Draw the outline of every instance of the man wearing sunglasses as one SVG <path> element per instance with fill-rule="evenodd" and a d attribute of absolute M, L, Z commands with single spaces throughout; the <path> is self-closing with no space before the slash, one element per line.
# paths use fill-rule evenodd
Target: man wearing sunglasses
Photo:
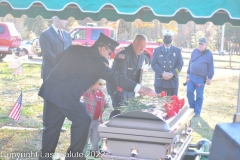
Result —
<path fill-rule="evenodd" d="M 200 38 L 199 41 L 198 48 L 197 48 L 192 51 L 191 58 L 189 62 L 189 64 L 187 72 L 187 96 L 190 107 L 191 108 L 193 108 L 195 113 L 195 117 L 199 117 L 201 112 L 203 101 L 204 90 L 205 84 L 210 85 L 214 74 L 214 65 L 213 56 L 211 51 L 207 49 L 207 42 L 205 38 Z M 196 89 L 196 97 L 194 93 Z"/>
<path fill-rule="evenodd" d="M 118 74 L 108 67 L 108 58 L 110 53 L 112 53 L 119 43 L 101 33 L 100 36 L 93 46 L 89 47 L 85 46 L 71 46 L 63 52 L 57 57 L 57 64 L 43 83 L 40 89 L 39 94 L 47 103 L 44 105 L 45 129 L 42 136 L 42 145 L 41 154 L 39 159 L 51 160 L 56 148 L 60 134 L 61 128 L 66 117 L 72 122 L 71 127 L 71 142 L 66 154 L 65 160 L 84 160 L 83 154 L 83 150 L 86 143 L 89 128 L 91 121 L 89 114 L 87 113 L 85 105 L 79 101 L 79 97 L 91 87 L 98 79 L 102 79 L 121 87 L 125 90 L 138 92 L 153 97 L 157 94 L 151 89 L 143 86 L 125 77 Z"/>
<path fill-rule="evenodd" d="M 154 85 L 156 93 L 160 94 L 163 90 L 168 96 L 176 95 L 178 94 L 179 80 L 178 76 L 182 68 L 183 64 L 183 59 L 181 53 L 181 49 L 178 48 L 172 45 L 173 35 L 173 31 L 169 30 L 163 30 L 163 34 L 164 38 L 163 39 L 164 45 L 158 47 L 154 50 L 151 65 L 155 73 L 155 76 Z"/>

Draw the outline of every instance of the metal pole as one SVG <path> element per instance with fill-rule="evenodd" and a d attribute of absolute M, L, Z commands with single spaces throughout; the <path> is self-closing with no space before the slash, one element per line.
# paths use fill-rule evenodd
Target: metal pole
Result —
<path fill-rule="evenodd" d="M 237 107 L 237 111 L 234 115 L 234 119 L 233 122 L 240 122 L 240 74 L 239 76 L 239 80 L 238 93 L 238 98 Z"/>
<path fill-rule="evenodd" d="M 232 42 L 230 40 L 230 46 L 229 59 L 229 65 L 232 69 L 231 62 L 232 50 Z"/>
<path fill-rule="evenodd" d="M 225 23 L 222 27 L 222 31 L 221 44 L 221 52 L 223 52 L 224 45 L 224 41 L 225 27 Z"/>

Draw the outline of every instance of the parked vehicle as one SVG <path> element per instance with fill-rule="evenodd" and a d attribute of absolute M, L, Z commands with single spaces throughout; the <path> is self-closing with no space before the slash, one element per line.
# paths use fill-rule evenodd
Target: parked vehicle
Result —
<path fill-rule="evenodd" d="M 4 58 L 7 54 L 15 54 L 17 52 L 17 48 L 20 46 L 22 39 L 20 34 L 16 28 L 14 24 L 15 23 L 5 22 L 0 22 L 0 60 Z"/>
<path fill-rule="evenodd" d="M 27 55 L 28 57 L 28 59 L 32 59 L 34 57 L 39 57 L 43 56 L 41 54 L 41 49 L 39 43 L 39 37 L 36 37 L 38 38 L 34 38 L 33 40 L 26 41 L 22 41 L 22 42 L 18 50 L 18 53 L 17 54 L 19 57 Z"/>
<path fill-rule="evenodd" d="M 100 33 L 103 33 L 109 37 L 115 40 L 116 40 L 115 30 L 111 28 L 107 27 L 102 27 L 91 25 L 90 27 L 89 25 L 85 27 L 82 26 L 76 27 L 70 32 L 70 36 L 71 34 L 73 44 L 78 45 L 90 46 L 94 44 L 94 43 L 97 39 L 99 37 Z M 144 53 L 146 56 L 146 57 L 145 61 L 149 64 L 152 57 L 153 49 L 159 46 L 163 44 L 162 43 L 152 42 L 148 42 L 146 47 L 144 51 Z M 115 51 L 116 52 L 122 48 L 127 46 L 132 42 L 128 41 L 118 41 L 120 44 Z M 112 54 L 111 57 L 112 60 L 116 54 Z"/>

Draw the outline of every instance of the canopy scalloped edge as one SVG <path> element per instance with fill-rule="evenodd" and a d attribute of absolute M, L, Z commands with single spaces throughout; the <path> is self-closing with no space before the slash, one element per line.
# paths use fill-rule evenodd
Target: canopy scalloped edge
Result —
<path fill-rule="evenodd" d="M 173 14 L 169 15 L 164 15 L 156 14 L 151 8 L 144 6 L 138 8 L 135 12 L 131 12 L 125 13 L 119 11 L 116 7 L 109 3 L 106 3 L 96 10 L 85 10 L 81 8 L 78 4 L 74 3 L 69 3 L 60 8 L 56 9 L 51 8 L 47 8 L 46 5 L 39 1 L 35 1 L 24 7 L 15 7 L 8 2 L 0 0 L 0 16 L 5 16 L 10 13 L 14 17 L 19 17 L 26 14 L 30 18 L 35 18 L 39 15 L 46 19 L 49 19 L 55 15 L 59 16 L 59 18 L 66 19 L 73 16 L 77 20 L 82 20 L 88 17 L 94 21 L 98 21 L 104 18 L 108 19 L 110 21 L 115 21 L 119 19 L 123 19 L 127 22 L 132 22 L 136 20 L 136 19 L 140 19 L 145 22 L 150 22 L 155 19 L 159 20 L 162 23 L 168 23 L 171 21 L 175 21 L 180 24 L 185 24 L 190 21 L 194 21 L 197 24 L 204 24 L 208 22 L 212 22 L 216 25 L 221 25 L 228 22 L 235 26 L 240 26 L 240 19 L 233 19 L 229 17 L 230 13 L 226 10 L 221 8 L 211 13 L 211 15 L 205 16 L 194 16 L 187 8 L 183 8 L 176 10 Z"/>
<path fill-rule="evenodd" d="M 228 14 L 231 19 L 239 19 L 240 21 L 240 17 L 235 17 L 231 15 L 230 11 L 224 8 L 219 8 L 215 10 L 211 11 L 212 13 L 208 15 L 198 15 L 194 14 L 192 10 L 186 7 L 181 7 L 177 8 L 175 12 L 172 14 L 158 14 L 151 6 L 145 5 L 142 6 L 137 8 L 133 11 L 129 12 L 124 12 L 119 10 L 118 7 L 111 3 L 105 3 L 100 6 L 96 7 L 99 9 L 95 9 L 89 10 L 91 9 L 86 9 L 80 6 L 80 4 L 74 2 L 70 2 L 65 4 L 60 8 L 52 8 L 48 7 L 41 1 L 34 1 L 30 3 L 27 7 L 15 7 L 15 6 L 11 4 L 11 2 L 4 0 L 0 0 L 0 4 L 2 2 L 8 3 L 11 7 L 12 9 L 19 10 L 25 10 L 30 8 L 35 4 L 41 4 L 46 10 L 51 11 L 62 11 L 69 6 L 74 5 L 76 5 L 82 12 L 89 13 L 97 13 L 99 12 L 107 6 L 109 6 L 113 7 L 118 14 L 133 15 L 137 13 L 142 9 L 146 9 L 147 8 L 152 11 L 152 13 L 156 16 L 172 17 L 172 16 L 176 15 L 179 11 L 184 10 L 185 10 L 190 13 L 193 18 L 210 18 L 216 13 L 220 11 L 224 11 Z"/>

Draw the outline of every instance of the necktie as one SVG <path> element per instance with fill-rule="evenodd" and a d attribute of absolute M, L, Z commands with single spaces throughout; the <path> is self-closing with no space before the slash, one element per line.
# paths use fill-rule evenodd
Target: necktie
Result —
<path fill-rule="evenodd" d="M 58 30 L 58 34 L 60 39 L 62 40 L 62 37 L 61 32 L 62 31 Z"/>

